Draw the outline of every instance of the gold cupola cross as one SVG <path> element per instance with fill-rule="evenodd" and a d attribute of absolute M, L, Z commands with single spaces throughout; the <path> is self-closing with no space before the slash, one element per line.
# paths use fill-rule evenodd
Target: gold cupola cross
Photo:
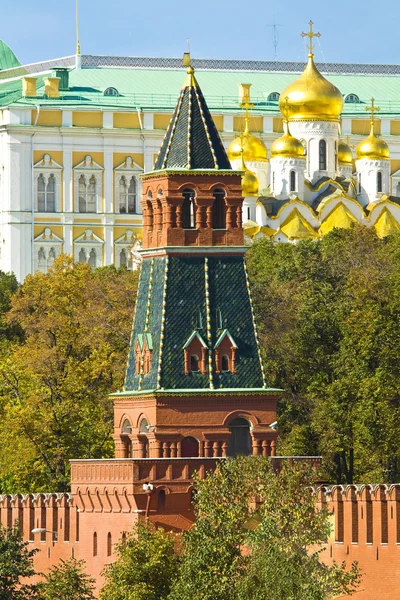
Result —
<path fill-rule="evenodd" d="M 371 98 L 371 106 L 367 106 L 365 109 L 366 111 L 371 113 L 371 121 L 373 122 L 375 119 L 375 113 L 380 111 L 380 107 L 376 107 L 375 104 L 375 99 L 373 98 Z"/>
<path fill-rule="evenodd" d="M 371 113 L 370 123 L 371 127 L 371 133 L 374 133 L 375 116 L 375 112 L 376 113 L 380 111 L 380 107 L 376 107 L 375 104 L 375 99 L 371 97 L 371 106 L 367 106 L 365 109 L 366 111 Z"/>
<path fill-rule="evenodd" d="M 309 32 L 303 32 L 300 34 L 302 38 L 307 37 L 309 38 L 308 50 L 309 48 L 309 56 L 313 56 L 313 49 L 314 51 L 313 44 L 313 38 L 317 38 L 321 37 L 321 33 L 319 32 L 313 32 L 313 24 L 314 24 L 312 20 L 310 20 L 309 23 Z"/>

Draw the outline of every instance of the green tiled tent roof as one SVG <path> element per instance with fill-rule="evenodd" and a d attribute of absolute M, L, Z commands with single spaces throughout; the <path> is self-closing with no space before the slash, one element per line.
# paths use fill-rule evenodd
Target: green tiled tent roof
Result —
<path fill-rule="evenodd" d="M 238 347 L 236 359 L 236 374 L 225 372 L 217 374 L 213 363 L 212 381 L 215 389 L 263 388 L 263 379 L 246 280 L 243 257 L 212 257 L 208 258 L 209 290 L 209 302 L 211 309 L 211 340 L 207 335 L 205 271 L 205 261 L 204 257 L 182 257 L 169 258 L 166 293 L 166 302 L 163 335 L 164 342 L 160 359 L 160 346 L 166 259 L 162 257 L 154 258 L 152 278 L 151 275 L 151 261 L 147 259 L 143 261 L 136 311 L 124 391 L 153 390 L 157 388 L 157 375 L 160 368 L 161 375 L 159 386 L 165 390 L 188 389 L 210 389 L 210 374 L 203 375 L 199 372 L 184 375 L 184 347 L 193 330 L 198 330 L 202 338 L 209 343 L 210 352 L 221 335 L 221 326 L 229 330 Z M 153 341 L 153 354 L 150 373 L 143 376 L 142 386 L 139 386 L 139 376 L 135 374 L 135 343 L 144 330 L 149 297 L 150 299 L 149 328 Z M 202 327 L 199 326 L 199 312 L 201 316 Z"/>
<path fill-rule="evenodd" d="M 155 170 L 184 168 L 193 169 L 231 169 L 230 163 L 200 88 L 196 79 L 189 68 L 187 79 L 178 99 L 175 110 L 156 161 Z"/>

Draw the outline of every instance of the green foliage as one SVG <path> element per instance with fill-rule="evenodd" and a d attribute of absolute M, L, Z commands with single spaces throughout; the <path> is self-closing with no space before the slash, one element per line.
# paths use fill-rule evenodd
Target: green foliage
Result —
<path fill-rule="evenodd" d="M 74 264 L 70 257 L 62 256 L 55 263 L 50 273 L 30 275 L 12 298 L 12 306 L 7 317 L 8 326 L 21 326 L 24 334 L 24 343 L 8 346 L 0 364 L 0 436 L 3 442 L 0 448 L 0 481 L 3 492 L 65 491 L 69 485 L 69 458 L 99 458 L 113 456 L 111 435 L 113 420 L 112 403 L 108 397 L 109 393 L 119 388 L 123 383 L 137 283 L 137 274 L 109 267 L 92 271 L 87 264 Z"/>
<path fill-rule="evenodd" d="M 25 581 L 35 574 L 33 566 L 33 557 L 37 550 L 28 550 L 28 543 L 21 540 L 19 530 L 17 525 L 12 528 L 5 528 L 0 525 L 0 596 L 1 600 L 28 600 L 37 598 L 36 591 L 36 586 L 28 583 Z"/>
<path fill-rule="evenodd" d="M 44 581 L 38 584 L 39 600 L 96 600 L 93 593 L 95 580 L 89 577 L 85 572 L 85 561 L 72 558 L 66 561 L 61 559 L 59 564 L 50 569 L 48 573 L 44 575 Z"/>
<path fill-rule="evenodd" d="M 279 244 L 275 246 L 267 240 L 260 240 L 247 254 L 257 310 L 265 363 L 270 384 L 285 388 L 286 392 L 279 405 L 279 423 L 281 434 L 279 452 L 283 454 L 322 454 L 330 479 L 350 483 L 354 480 L 396 481 L 400 470 L 400 431 L 397 425 L 400 415 L 400 397 L 397 384 L 400 374 L 399 354 L 400 350 L 400 235 L 380 240 L 373 231 L 361 226 L 355 226 L 348 230 L 334 230 L 320 241 L 306 241 L 293 245 Z"/>
<path fill-rule="evenodd" d="M 100 600 L 163 600 L 167 598 L 172 580 L 176 575 L 178 564 L 178 558 L 175 552 L 175 534 L 166 532 L 162 529 L 155 529 L 145 524 L 137 524 L 131 533 L 127 535 L 126 540 L 121 540 L 116 546 L 117 560 L 113 563 L 106 566 L 104 573 L 106 582 L 100 593 Z"/>
<path fill-rule="evenodd" d="M 311 473 L 304 464 L 283 468 L 280 474 L 272 472 L 270 461 L 257 457 L 229 460 L 221 464 L 216 472 L 207 476 L 205 480 L 196 479 L 195 525 L 183 535 L 183 549 L 180 569 L 168 600 L 222 600 L 227 598 L 233 600 L 323 600 L 339 593 L 343 594 L 355 589 L 360 581 L 356 563 L 347 572 L 344 565 L 325 565 L 320 559 L 320 554 L 330 532 L 327 510 L 318 510 L 316 497 L 309 485 Z"/>

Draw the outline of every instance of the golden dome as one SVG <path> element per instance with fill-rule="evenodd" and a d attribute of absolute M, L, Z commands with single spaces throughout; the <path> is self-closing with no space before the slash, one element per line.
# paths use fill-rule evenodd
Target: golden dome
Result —
<path fill-rule="evenodd" d="M 343 108 L 343 98 L 341 92 L 331 83 L 321 75 L 315 65 L 313 58 L 314 54 L 310 53 L 308 58 L 308 62 L 304 71 L 300 77 L 286 88 L 280 95 L 279 104 L 282 114 L 285 114 L 285 106 L 287 98 L 287 118 L 290 120 L 308 120 L 331 121 L 338 121 Z"/>
<path fill-rule="evenodd" d="M 257 178 L 255 174 L 246 167 L 242 151 L 239 159 L 240 161 L 239 170 L 245 171 L 244 172 L 241 179 L 242 194 L 244 197 L 253 196 L 258 196 L 259 188 L 259 183 Z"/>
<path fill-rule="evenodd" d="M 271 157 L 303 158 L 305 157 L 305 153 L 304 148 L 300 141 L 296 138 L 291 135 L 289 130 L 288 123 L 284 121 L 284 134 L 273 142 L 270 149 Z"/>
<path fill-rule="evenodd" d="M 338 163 L 341 165 L 347 165 L 349 166 L 353 164 L 353 157 L 352 152 L 348 144 L 342 140 L 340 140 L 338 146 Z"/>
<path fill-rule="evenodd" d="M 358 144 L 356 152 L 358 159 L 366 158 L 376 160 L 390 160 L 390 152 L 389 148 L 387 144 L 383 139 L 379 138 L 375 135 L 374 128 L 374 121 L 371 121 L 371 130 L 369 136 Z"/>
<path fill-rule="evenodd" d="M 247 119 L 244 133 L 240 136 L 236 137 L 229 145 L 227 151 L 228 157 L 231 163 L 241 160 L 242 147 L 243 149 L 243 157 L 246 162 L 250 161 L 265 162 L 268 160 L 267 155 L 267 148 L 261 139 L 249 133 Z"/>
<path fill-rule="evenodd" d="M 242 193 L 244 197 L 251 196 L 258 196 L 259 187 L 259 183 L 257 178 L 255 174 L 249 170 L 247 168 L 242 176 L 241 183 L 242 189 Z"/>

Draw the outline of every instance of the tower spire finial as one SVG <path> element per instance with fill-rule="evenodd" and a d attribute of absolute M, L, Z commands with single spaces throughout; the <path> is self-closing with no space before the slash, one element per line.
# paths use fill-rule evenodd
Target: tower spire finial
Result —
<path fill-rule="evenodd" d="M 314 56 L 313 49 L 314 51 L 313 44 L 313 38 L 317 38 L 321 37 L 321 33 L 320 32 L 316 32 L 316 34 L 313 30 L 313 24 L 314 24 L 312 20 L 310 20 L 309 23 L 309 32 L 303 32 L 300 34 L 303 38 L 308 36 L 309 40 L 308 46 L 309 52 L 308 56 L 312 57 Z"/>

